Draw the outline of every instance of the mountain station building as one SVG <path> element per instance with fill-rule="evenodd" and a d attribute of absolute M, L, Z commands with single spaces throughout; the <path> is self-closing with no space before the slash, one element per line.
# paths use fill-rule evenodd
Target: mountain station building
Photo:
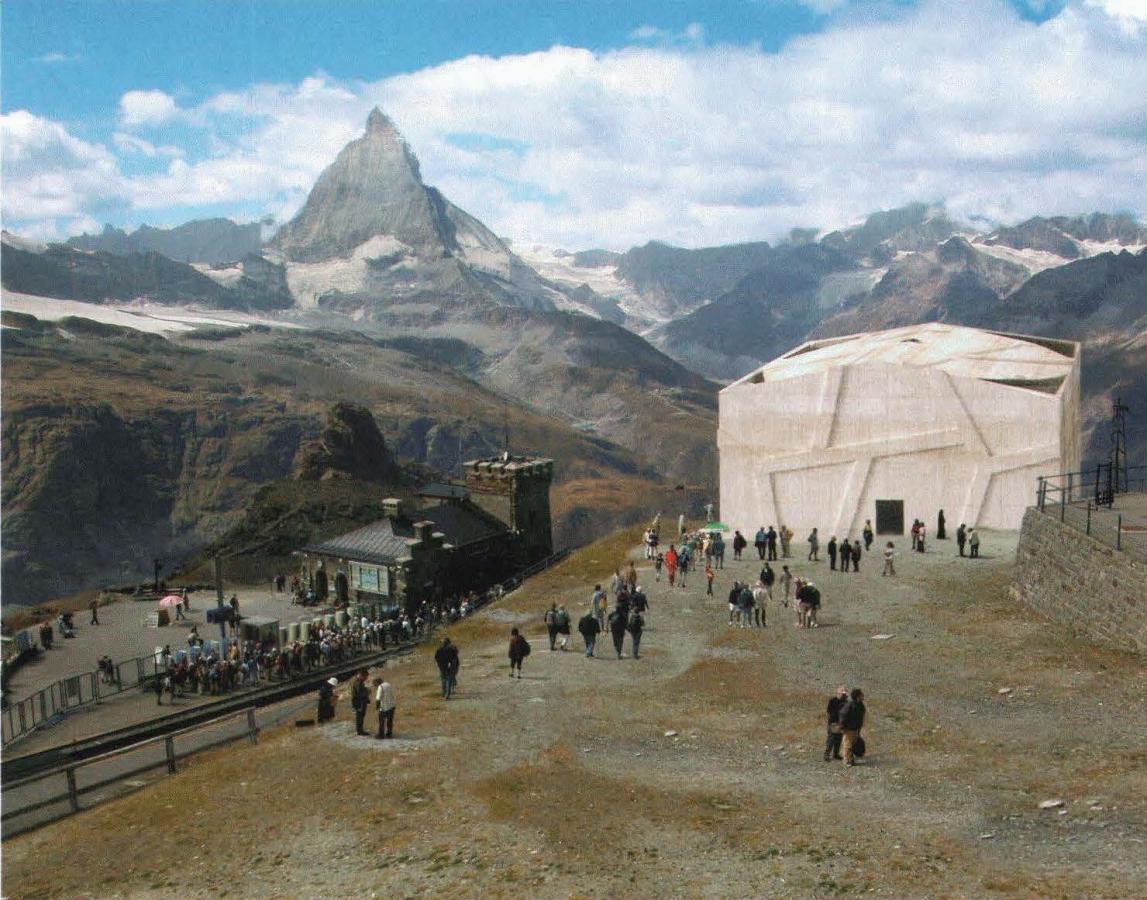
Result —
<path fill-rule="evenodd" d="M 719 395 L 720 514 L 723 521 L 743 531 L 784 524 L 795 531 L 798 543 L 816 526 L 824 543 L 832 535 L 858 537 L 867 519 L 879 534 L 904 534 L 917 517 L 933 531 L 941 508 L 951 531 L 961 522 L 971 526 L 1018 530 L 1026 507 L 1034 504 L 1038 476 L 1080 469 L 1080 347 L 1079 343 L 932 323 L 889 330 L 809 341 L 727 386 Z"/>
<path fill-rule="evenodd" d="M 384 500 L 384 519 L 333 538 L 306 546 L 301 552 L 304 575 L 322 596 L 324 583 L 331 599 L 384 609 L 402 608 L 412 611 L 424 600 L 434 601 L 473 590 L 482 590 L 553 554 L 549 492 L 553 471 L 552 459 L 504 455 L 465 462 L 466 484 L 434 484 L 423 487 L 416 501 Z"/>

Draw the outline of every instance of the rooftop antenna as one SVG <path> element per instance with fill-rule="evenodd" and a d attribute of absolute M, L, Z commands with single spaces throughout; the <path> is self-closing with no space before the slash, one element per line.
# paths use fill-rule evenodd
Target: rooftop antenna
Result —
<path fill-rule="evenodd" d="M 1127 492 L 1128 488 L 1127 453 L 1126 446 L 1126 415 L 1130 410 L 1128 406 L 1122 402 L 1121 398 L 1117 397 L 1114 404 L 1111 438 L 1111 460 L 1114 485 L 1114 493 Z"/>

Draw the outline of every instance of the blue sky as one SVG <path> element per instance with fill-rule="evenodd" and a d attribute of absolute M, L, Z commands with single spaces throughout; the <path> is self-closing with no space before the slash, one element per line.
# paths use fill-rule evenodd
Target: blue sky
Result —
<path fill-rule="evenodd" d="M 795 225 L 836 226 L 872 210 L 916 199 L 944 202 L 966 217 L 1004 220 L 1032 213 L 1147 208 L 1140 184 L 1147 118 L 1141 98 L 1147 45 L 1147 0 L 930 0 L 870 3 L 845 0 L 754 0 L 750 2 L 429 2 L 278 0 L 210 2 L 20 0 L 3 4 L 1 39 L 5 227 L 48 238 L 100 225 L 171 224 L 201 214 L 289 217 L 322 167 L 359 131 L 371 105 L 383 105 L 420 156 L 427 181 L 511 238 L 571 246 L 622 246 L 651 237 L 692 245 L 777 236 Z"/>

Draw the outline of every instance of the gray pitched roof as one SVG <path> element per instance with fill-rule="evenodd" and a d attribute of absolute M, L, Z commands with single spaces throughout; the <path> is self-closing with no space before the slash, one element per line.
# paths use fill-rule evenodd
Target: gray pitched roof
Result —
<path fill-rule="evenodd" d="M 339 536 L 304 547 L 306 552 L 318 555 L 333 556 L 374 564 L 391 564 L 408 555 L 408 544 L 414 540 L 414 521 L 433 521 L 436 531 L 444 534 L 447 543 L 456 546 L 463 546 L 494 536 L 507 530 L 507 526 L 474 505 L 448 502 L 411 512 L 414 520 L 406 518 L 397 520 L 383 519 Z"/>
<path fill-rule="evenodd" d="M 407 555 L 408 541 L 413 540 L 413 530 L 409 523 L 400 522 L 397 535 L 394 527 L 395 523 L 388 519 L 381 519 L 364 527 L 306 547 L 306 552 L 320 555 L 341 557 L 363 562 L 379 564 L 391 564 Z"/>

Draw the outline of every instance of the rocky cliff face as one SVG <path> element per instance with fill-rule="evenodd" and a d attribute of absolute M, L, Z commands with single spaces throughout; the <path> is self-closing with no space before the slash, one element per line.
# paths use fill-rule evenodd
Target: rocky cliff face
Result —
<path fill-rule="evenodd" d="M 372 483 L 392 483 L 397 479 L 399 472 L 397 464 L 369 410 L 360 405 L 340 402 L 331 409 L 322 432 L 316 440 L 301 449 L 295 471 L 295 478 L 306 481 L 319 481 L 343 478 Z"/>

